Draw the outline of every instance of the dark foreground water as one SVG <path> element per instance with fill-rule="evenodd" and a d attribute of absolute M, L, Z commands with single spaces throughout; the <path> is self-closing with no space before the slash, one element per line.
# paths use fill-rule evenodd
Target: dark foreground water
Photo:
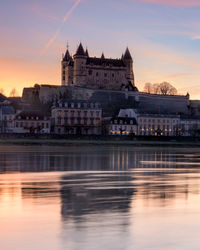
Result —
<path fill-rule="evenodd" d="M 125 250 L 134 249 L 156 249 L 160 250 L 179 249 L 200 249 L 200 149 L 150 148 L 142 147 L 138 148 L 122 146 L 77 146 L 59 147 L 37 146 L 0 146 L 0 250 L 7 250 L 39 250 L 101 250 L 111 249 L 116 250 L 121 249 Z"/>

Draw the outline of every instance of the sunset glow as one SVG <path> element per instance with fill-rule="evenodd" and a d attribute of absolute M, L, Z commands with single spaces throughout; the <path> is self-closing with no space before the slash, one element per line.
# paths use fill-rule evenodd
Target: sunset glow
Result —
<path fill-rule="evenodd" d="M 134 58 L 134 69 L 137 87 L 142 90 L 146 82 L 154 83 L 168 81 L 177 88 L 180 94 L 190 93 L 192 99 L 200 98 L 200 75 L 199 71 L 200 65 L 200 45 L 199 16 L 200 0 L 178 0 L 174 1 L 158 0 L 112 0 L 108 1 L 86 0 L 66 0 L 42 2 L 38 0 L 20 1 L 5 2 L 1 3 L 0 20 L 2 24 L 0 28 L 1 35 L 0 48 L 0 89 L 4 88 L 4 94 L 8 95 L 13 87 L 21 94 L 23 87 L 33 86 L 35 83 L 60 85 L 60 63 L 62 55 L 66 49 L 67 41 L 71 53 L 74 53 L 80 40 L 87 47 L 91 56 L 100 56 L 103 50 L 106 57 L 119 58 L 124 51 L 127 44 Z"/>

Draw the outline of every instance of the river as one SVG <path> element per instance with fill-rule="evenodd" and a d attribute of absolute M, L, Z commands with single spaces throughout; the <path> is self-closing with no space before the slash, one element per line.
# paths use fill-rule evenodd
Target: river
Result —
<path fill-rule="evenodd" d="M 0 250 L 7 250 L 65 250 L 106 250 L 159 249 L 199 249 L 200 241 L 200 148 L 168 148 L 120 146 L 79 146 L 71 145 L 62 147 L 44 146 L 5 146 L 0 146 Z"/>

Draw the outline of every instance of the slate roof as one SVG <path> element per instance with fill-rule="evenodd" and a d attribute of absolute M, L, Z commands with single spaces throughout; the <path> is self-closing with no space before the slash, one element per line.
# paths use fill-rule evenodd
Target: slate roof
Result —
<path fill-rule="evenodd" d="M 0 93 L 0 102 L 2 102 L 6 100 L 7 98 L 3 95 Z"/>
<path fill-rule="evenodd" d="M 72 60 L 72 57 L 71 57 L 68 49 L 67 48 L 65 55 L 63 59 L 63 61 L 66 61 L 67 62 Z"/>
<path fill-rule="evenodd" d="M 80 44 L 76 52 L 76 56 L 77 55 L 85 56 L 85 52 L 81 43 Z"/>
<path fill-rule="evenodd" d="M 132 57 L 128 48 L 127 46 L 125 53 L 123 57 L 123 59 L 127 59 L 132 60 Z"/>
<path fill-rule="evenodd" d="M 123 67 L 125 67 L 125 65 L 123 61 L 124 60 L 118 59 L 108 59 L 102 58 L 90 57 L 88 58 L 87 59 L 86 64 L 89 65 L 105 66 Z"/>
<path fill-rule="evenodd" d="M 64 100 L 61 100 L 58 104 L 57 102 L 54 106 L 58 107 L 59 108 L 84 108 L 97 109 L 101 109 L 101 105 L 99 103 L 95 102 L 88 101 L 90 102 L 83 100 L 75 100 L 68 99 Z"/>
<path fill-rule="evenodd" d="M 16 115 L 16 118 L 19 119 L 23 120 L 27 119 L 28 116 L 29 120 L 36 120 L 37 116 L 38 118 L 38 120 L 44 120 L 46 117 L 41 111 L 33 110 L 29 111 L 22 111 Z"/>
<path fill-rule="evenodd" d="M 2 114 L 7 115 L 11 115 L 15 113 L 14 108 L 11 106 L 2 106 L 0 107 L 2 111 Z"/>
<path fill-rule="evenodd" d="M 88 49 L 87 48 L 85 54 L 88 58 L 89 56 Z"/>

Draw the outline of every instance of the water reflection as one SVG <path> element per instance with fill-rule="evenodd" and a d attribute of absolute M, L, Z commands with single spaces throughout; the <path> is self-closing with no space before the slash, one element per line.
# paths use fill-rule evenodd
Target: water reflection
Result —
<path fill-rule="evenodd" d="M 200 172 L 197 164 L 200 156 L 200 149 L 171 149 L 119 147 L 72 147 L 68 148 L 56 147 L 1 147 L 0 160 L 0 167 L 1 171 L 0 180 L 0 232 L 1 249 L 85 249 L 170 249 L 199 249 L 198 234 L 200 228 L 200 195 Z M 159 234 L 159 239 L 154 236 Z M 8 240 L 12 237 L 12 242 Z"/>
<path fill-rule="evenodd" d="M 142 147 L 136 148 L 132 147 L 96 146 L 88 146 L 52 147 L 40 146 L 42 147 L 6 146 L 4 147 L 0 146 L 0 173 L 11 172 L 29 172 L 64 171 L 108 170 L 123 170 L 123 171 L 135 168 L 187 168 L 190 166 L 195 167 L 199 167 L 200 163 L 199 164 L 200 154 L 198 149 L 181 149 L 159 148 L 148 148 Z"/>

